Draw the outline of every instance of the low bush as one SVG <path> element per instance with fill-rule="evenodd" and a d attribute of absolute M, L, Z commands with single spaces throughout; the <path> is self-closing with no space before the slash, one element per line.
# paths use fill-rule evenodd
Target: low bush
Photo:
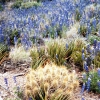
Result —
<path fill-rule="evenodd" d="M 58 40 L 60 41 L 52 41 L 52 42 L 48 44 L 47 49 L 48 54 L 50 57 L 52 61 L 53 62 L 57 64 L 58 65 L 62 65 L 66 64 L 67 60 L 69 59 L 73 49 L 73 43 L 71 43 L 67 45 L 68 44 L 64 41 Z"/>
<path fill-rule="evenodd" d="M 88 92 L 92 91 L 94 93 L 100 93 L 100 69 L 96 70 L 98 71 L 92 72 L 92 71 L 88 73 L 84 74 L 85 76 L 86 74 L 85 78 L 83 75 L 83 83 L 85 83 L 85 89 L 89 91 Z M 90 79 L 90 83 L 87 83 L 88 81 L 88 79 Z M 89 84 L 89 86 L 87 85 Z"/>
<path fill-rule="evenodd" d="M 71 60 L 70 58 L 71 62 L 73 62 L 77 67 L 78 65 L 78 68 L 82 71 L 83 70 L 83 66 L 82 55 L 82 48 L 86 47 L 85 46 L 85 42 L 84 41 L 80 39 L 76 39 L 74 42 L 74 46 L 73 51 L 71 55 Z"/>
<path fill-rule="evenodd" d="M 91 45 L 93 45 L 94 40 L 100 41 L 100 37 L 99 37 L 95 35 L 89 35 L 89 38 L 88 39 Z"/>
<path fill-rule="evenodd" d="M 31 61 L 30 54 L 30 50 L 28 51 L 24 51 L 26 50 L 22 47 L 15 47 L 17 48 L 12 48 L 9 54 L 9 57 L 11 60 L 12 61 L 15 63 L 20 62 L 30 62 Z"/>
<path fill-rule="evenodd" d="M 77 79 L 77 75 L 74 70 L 72 73 L 68 72 L 68 70 L 63 66 L 59 66 L 61 67 L 56 66 L 53 64 L 47 64 L 44 68 L 40 67 L 35 70 L 30 70 L 30 72 L 26 75 L 26 79 L 25 92 L 27 100 L 30 98 L 33 100 L 48 100 L 49 97 L 49 100 L 70 100 L 73 94 L 73 92 L 79 85 L 79 83 Z"/>

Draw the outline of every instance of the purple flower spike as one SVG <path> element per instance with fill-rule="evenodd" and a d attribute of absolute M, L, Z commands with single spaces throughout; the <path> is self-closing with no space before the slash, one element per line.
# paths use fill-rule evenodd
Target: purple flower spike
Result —
<path fill-rule="evenodd" d="M 84 82 L 81 90 L 81 93 L 82 95 L 85 89 L 85 84 Z"/>
<path fill-rule="evenodd" d="M 29 99 L 30 100 L 32 100 L 31 96 Z"/>
<path fill-rule="evenodd" d="M 98 51 L 100 51 L 100 41 L 98 41 L 97 44 Z"/>
<path fill-rule="evenodd" d="M 16 80 L 16 76 L 13 77 L 14 83 L 18 82 Z"/>
<path fill-rule="evenodd" d="M 97 42 L 97 40 L 95 39 L 93 44 L 94 46 L 94 48 L 96 48 Z"/>
<path fill-rule="evenodd" d="M 58 59 L 58 55 L 56 53 L 56 59 Z"/>
<path fill-rule="evenodd" d="M 14 44 L 17 45 L 17 37 L 15 35 L 14 40 Z"/>
<path fill-rule="evenodd" d="M 8 79 L 6 78 L 4 78 L 4 81 L 7 88 L 8 90 Z"/>
<path fill-rule="evenodd" d="M 90 48 L 90 44 L 88 44 L 86 48 L 88 54 L 89 52 L 90 54 L 91 49 Z"/>
<path fill-rule="evenodd" d="M 66 42 L 66 49 L 68 49 L 68 44 Z"/>
<path fill-rule="evenodd" d="M 82 53 L 84 53 L 84 48 L 82 48 Z"/>
<path fill-rule="evenodd" d="M 85 58 L 85 54 L 83 52 L 82 54 L 82 60 L 86 59 Z"/>
<path fill-rule="evenodd" d="M 99 67 L 97 71 L 98 77 L 100 77 L 100 69 Z"/>
<path fill-rule="evenodd" d="M 87 71 L 89 71 L 86 60 L 84 63 L 84 67 L 85 71 L 89 72 Z"/>
<path fill-rule="evenodd" d="M 89 93 L 91 81 L 91 78 L 88 78 L 88 80 L 86 84 L 87 84 L 87 90 Z"/>
<path fill-rule="evenodd" d="M 80 100 L 85 100 L 82 96 L 82 99 Z"/>
<path fill-rule="evenodd" d="M 7 78 L 4 78 L 5 84 L 8 85 L 8 81 Z"/>

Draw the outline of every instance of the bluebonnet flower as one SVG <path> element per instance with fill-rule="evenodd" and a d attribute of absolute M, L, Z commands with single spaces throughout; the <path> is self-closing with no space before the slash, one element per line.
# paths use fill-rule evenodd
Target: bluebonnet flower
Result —
<path fill-rule="evenodd" d="M 86 85 L 87 85 L 86 88 L 89 93 L 91 82 L 91 78 L 88 78 Z"/>
<path fill-rule="evenodd" d="M 100 41 L 97 42 L 97 48 L 99 52 L 100 50 Z"/>
<path fill-rule="evenodd" d="M 98 77 L 100 77 L 100 69 L 99 67 L 97 71 Z"/>
<path fill-rule="evenodd" d="M 94 54 L 97 55 L 98 54 L 98 50 L 97 46 L 94 50 Z"/>
<path fill-rule="evenodd" d="M 83 96 L 81 100 L 85 100 Z"/>
<path fill-rule="evenodd" d="M 66 42 L 66 50 L 67 50 L 69 46 L 68 45 Z"/>
<path fill-rule="evenodd" d="M 33 100 L 31 96 L 29 99 L 29 100 Z"/>
<path fill-rule="evenodd" d="M 82 60 L 85 60 L 85 55 L 86 54 L 82 53 Z"/>
<path fill-rule="evenodd" d="M 16 78 L 16 76 L 13 76 L 14 83 L 17 83 Z"/>
<path fill-rule="evenodd" d="M 96 48 L 97 42 L 97 40 L 95 38 L 93 44 L 94 48 Z"/>
<path fill-rule="evenodd" d="M 82 48 L 82 52 L 83 54 L 85 50 L 83 49 L 85 48 Z"/>
<path fill-rule="evenodd" d="M 6 78 L 4 78 L 5 86 L 6 84 L 7 90 L 9 88 L 8 85 L 8 79 Z"/>
<path fill-rule="evenodd" d="M 86 60 L 83 65 L 84 65 L 84 70 L 86 68 L 87 64 Z"/>
<path fill-rule="evenodd" d="M 58 54 L 56 54 L 56 58 L 58 61 Z"/>
<path fill-rule="evenodd" d="M 86 48 L 88 54 L 89 52 L 90 54 L 91 49 L 90 51 L 90 44 L 88 44 Z"/>
<path fill-rule="evenodd" d="M 14 43 L 16 47 L 17 45 L 17 38 L 18 37 L 14 36 Z"/>
<path fill-rule="evenodd" d="M 81 96 L 83 94 L 86 86 L 84 82 L 81 90 Z"/>

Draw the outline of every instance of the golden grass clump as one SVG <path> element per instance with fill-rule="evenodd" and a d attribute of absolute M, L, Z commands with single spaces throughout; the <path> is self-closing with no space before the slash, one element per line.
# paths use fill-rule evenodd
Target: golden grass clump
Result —
<path fill-rule="evenodd" d="M 79 83 L 77 79 L 77 73 L 76 75 L 75 71 L 70 72 L 65 68 L 67 67 L 61 66 L 57 66 L 53 64 L 46 64 L 44 68 L 43 67 L 39 67 L 35 70 L 32 69 L 26 76 L 26 77 L 25 94 L 27 99 L 31 97 L 35 99 L 33 100 L 70 100 L 72 95 L 73 95 L 73 91 L 79 86 Z"/>

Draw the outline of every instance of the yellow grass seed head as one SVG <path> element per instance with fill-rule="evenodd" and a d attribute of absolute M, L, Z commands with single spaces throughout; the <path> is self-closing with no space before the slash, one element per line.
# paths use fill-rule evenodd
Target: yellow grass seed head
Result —
<path fill-rule="evenodd" d="M 32 90 L 32 93 L 35 97 L 37 95 L 39 90 L 38 87 L 35 86 Z"/>
<path fill-rule="evenodd" d="M 31 95 L 31 90 L 27 90 L 26 88 L 25 93 L 26 97 L 30 97 Z"/>
<path fill-rule="evenodd" d="M 49 87 L 49 83 L 46 82 L 44 85 L 44 91 L 47 92 L 48 91 L 50 86 Z"/>
<path fill-rule="evenodd" d="M 52 86 L 55 88 L 59 87 L 58 86 L 58 80 L 53 80 L 52 82 Z"/>

